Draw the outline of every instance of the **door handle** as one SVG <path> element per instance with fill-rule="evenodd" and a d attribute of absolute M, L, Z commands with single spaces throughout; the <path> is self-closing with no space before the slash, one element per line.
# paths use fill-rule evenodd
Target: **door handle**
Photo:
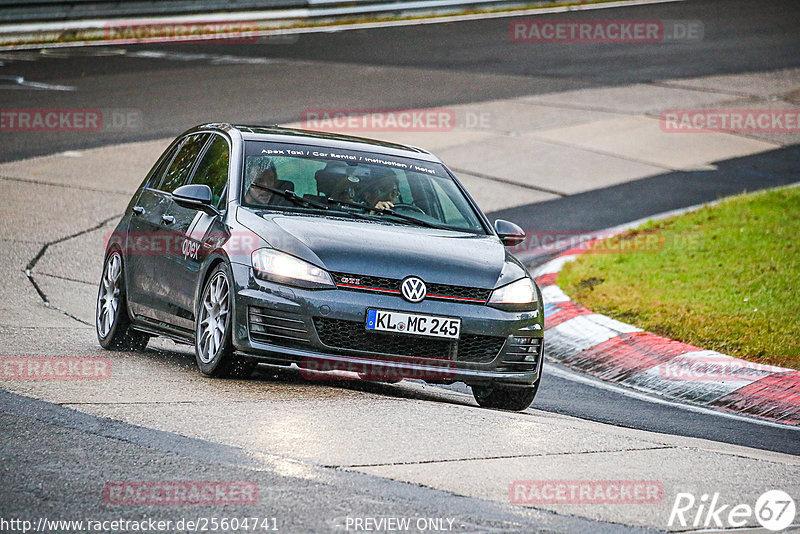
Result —
<path fill-rule="evenodd" d="M 142 215 L 145 213 L 145 209 L 143 207 L 139 206 L 135 206 L 132 208 L 132 212 L 136 215 Z"/>
<path fill-rule="evenodd" d="M 168 215 L 164 214 L 166 215 L 162 215 L 161 219 L 164 224 L 172 224 L 176 221 L 175 220 L 174 216 Z"/>

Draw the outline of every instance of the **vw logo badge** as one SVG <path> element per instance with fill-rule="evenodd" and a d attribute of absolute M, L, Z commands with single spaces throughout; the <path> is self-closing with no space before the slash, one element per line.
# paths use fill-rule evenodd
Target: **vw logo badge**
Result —
<path fill-rule="evenodd" d="M 425 283 L 420 278 L 413 276 L 403 279 L 401 286 L 401 292 L 403 297 L 408 301 L 414 303 L 422 301 L 425 297 L 427 293 L 427 289 Z"/>

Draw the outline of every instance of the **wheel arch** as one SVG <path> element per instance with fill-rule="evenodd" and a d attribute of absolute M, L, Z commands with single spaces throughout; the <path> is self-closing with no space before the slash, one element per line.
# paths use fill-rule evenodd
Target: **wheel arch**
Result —
<path fill-rule="evenodd" d="M 230 267 L 230 260 L 223 250 L 217 249 L 210 254 L 203 271 L 202 276 L 198 278 L 199 283 L 195 289 L 194 301 L 195 303 L 195 315 L 202 296 L 202 292 L 211 274 L 218 265 L 223 263 L 227 265 L 232 276 L 232 270 Z M 235 282 L 231 281 L 231 287 L 233 288 Z M 235 306 L 235 297 L 233 300 Z"/>

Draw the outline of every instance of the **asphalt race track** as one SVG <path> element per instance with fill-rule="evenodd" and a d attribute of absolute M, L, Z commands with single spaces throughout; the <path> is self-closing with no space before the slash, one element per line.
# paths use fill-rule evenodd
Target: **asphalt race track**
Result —
<path fill-rule="evenodd" d="M 614 9 L 614 18 L 631 19 L 645 14 L 656 19 L 702 21 L 705 35 L 701 42 L 661 44 L 553 44 L 542 50 L 508 41 L 508 19 L 302 35 L 293 44 L 267 43 L 218 45 L 213 43 L 148 46 L 123 53 L 113 46 L 100 53 L 93 50 L 57 50 L 3 55 L 2 74 L 20 76 L 30 81 L 80 86 L 80 92 L 5 90 L 4 106 L 68 105 L 95 108 L 129 108 L 143 110 L 146 128 L 112 135 L 21 134 L 5 141 L 0 162 L 73 148 L 173 136 L 193 124 L 218 120 L 221 115 L 242 123 L 284 123 L 298 120 L 303 110 L 311 108 L 421 108 L 603 86 L 657 82 L 677 78 L 777 70 L 797 66 L 798 9 L 791 0 L 765 2 L 698 0 L 681 3 Z M 609 10 L 580 12 L 569 17 L 607 19 Z M 158 51 L 176 55 L 159 57 Z"/>
<path fill-rule="evenodd" d="M 3 109 L 56 108 L 132 111 L 140 122 L 100 132 L 0 133 L 0 237 L 7 251 L 0 263 L 10 275 L 0 283 L 0 295 L 6 295 L 0 326 L 0 355 L 83 355 L 112 357 L 115 375 L 105 383 L 0 383 L 0 518 L 115 519 L 257 516 L 275 518 L 281 532 L 347 531 L 347 517 L 451 518 L 457 532 L 608 532 L 664 530 L 676 492 L 721 493 L 728 503 L 753 502 L 765 490 L 782 489 L 800 498 L 800 430 L 655 402 L 578 378 L 565 369 L 545 374 L 533 407 L 520 414 L 478 409 L 464 387 L 434 387 L 408 381 L 395 385 L 349 381 L 307 381 L 295 371 L 261 368 L 250 381 L 202 379 L 187 348 L 157 340 L 145 353 L 111 354 L 98 348 L 91 319 L 102 251 L 99 238 L 115 223 L 142 176 L 167 139 L 196 124 L 212 121 L 264 124 L 299 122 L 307 109 L 394 109 L 454 106 L 475 109 L 488 102 L 509 102 L 574 92 L 673 87 L 678 79 L 746 79 L 800 68 L 800 7 L 795 1 L 689 0 L 682 2 L 555 15 L 550 18 L 694 20 L 703 22 L 704 39 L 686 43 L 525 45 L 508 40 L 508 19 L 306 34 L 289 43 L 141 45 L 0 52 L 0 102 Z M 703 166 L 665 167 L 636 178 L 554 191 L 551 185 L 517 184 L 522 200 L 507 206 L 487 194 L 492 218 L 506 218 L 528 228 L 594 231 L 741 192 L 796 183 L 800 174 L 800 137 L 745 139 L 762 147 Z M 528 479 L 597 480 L 661 480 L 665 497 L 657 508 L 563 504 L 529 507 L 509 504 L 508 483 Z M 255 482 L 259 489 L 259 503 L 240 507 L 116 506 L 102 500 L 105 483 L 122 480 L 218 480 Z M 7 82 L 9 76 L 73 90 L 35 89 Z M 37 264 L 36 289 L 22 271 Z M 500 186 L 494 174 L 476 184 Z M 774 104 L 766 98 L 748 103 L 752 108 Z M 601 101 L 590 113 L 612 113 Z M 443 141 L 444 153 L 460 157 Z M 745 94 L 738 85 L 729 94 Z"/>

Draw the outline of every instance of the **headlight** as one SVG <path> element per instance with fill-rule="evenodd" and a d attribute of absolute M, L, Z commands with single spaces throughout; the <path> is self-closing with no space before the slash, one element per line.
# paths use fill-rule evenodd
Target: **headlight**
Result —
<path fill-rule="evenodd" d="M 294 285 L 302 287 L 336 287 L 328 271 L 322 269 L 288 254 L 272 249 L 258 249 L 251 254 L 252 266 L 257 276 L 281 283 Z"/>
<path fill-rule="evenodd" d="M 533 282 L 530 278 L 526 277 L 494 290 L 489 300 L 488 304 L 495 307 L 513 309 L 530 309 L 530 305 L 537 302 L 537 292 Z"/>

